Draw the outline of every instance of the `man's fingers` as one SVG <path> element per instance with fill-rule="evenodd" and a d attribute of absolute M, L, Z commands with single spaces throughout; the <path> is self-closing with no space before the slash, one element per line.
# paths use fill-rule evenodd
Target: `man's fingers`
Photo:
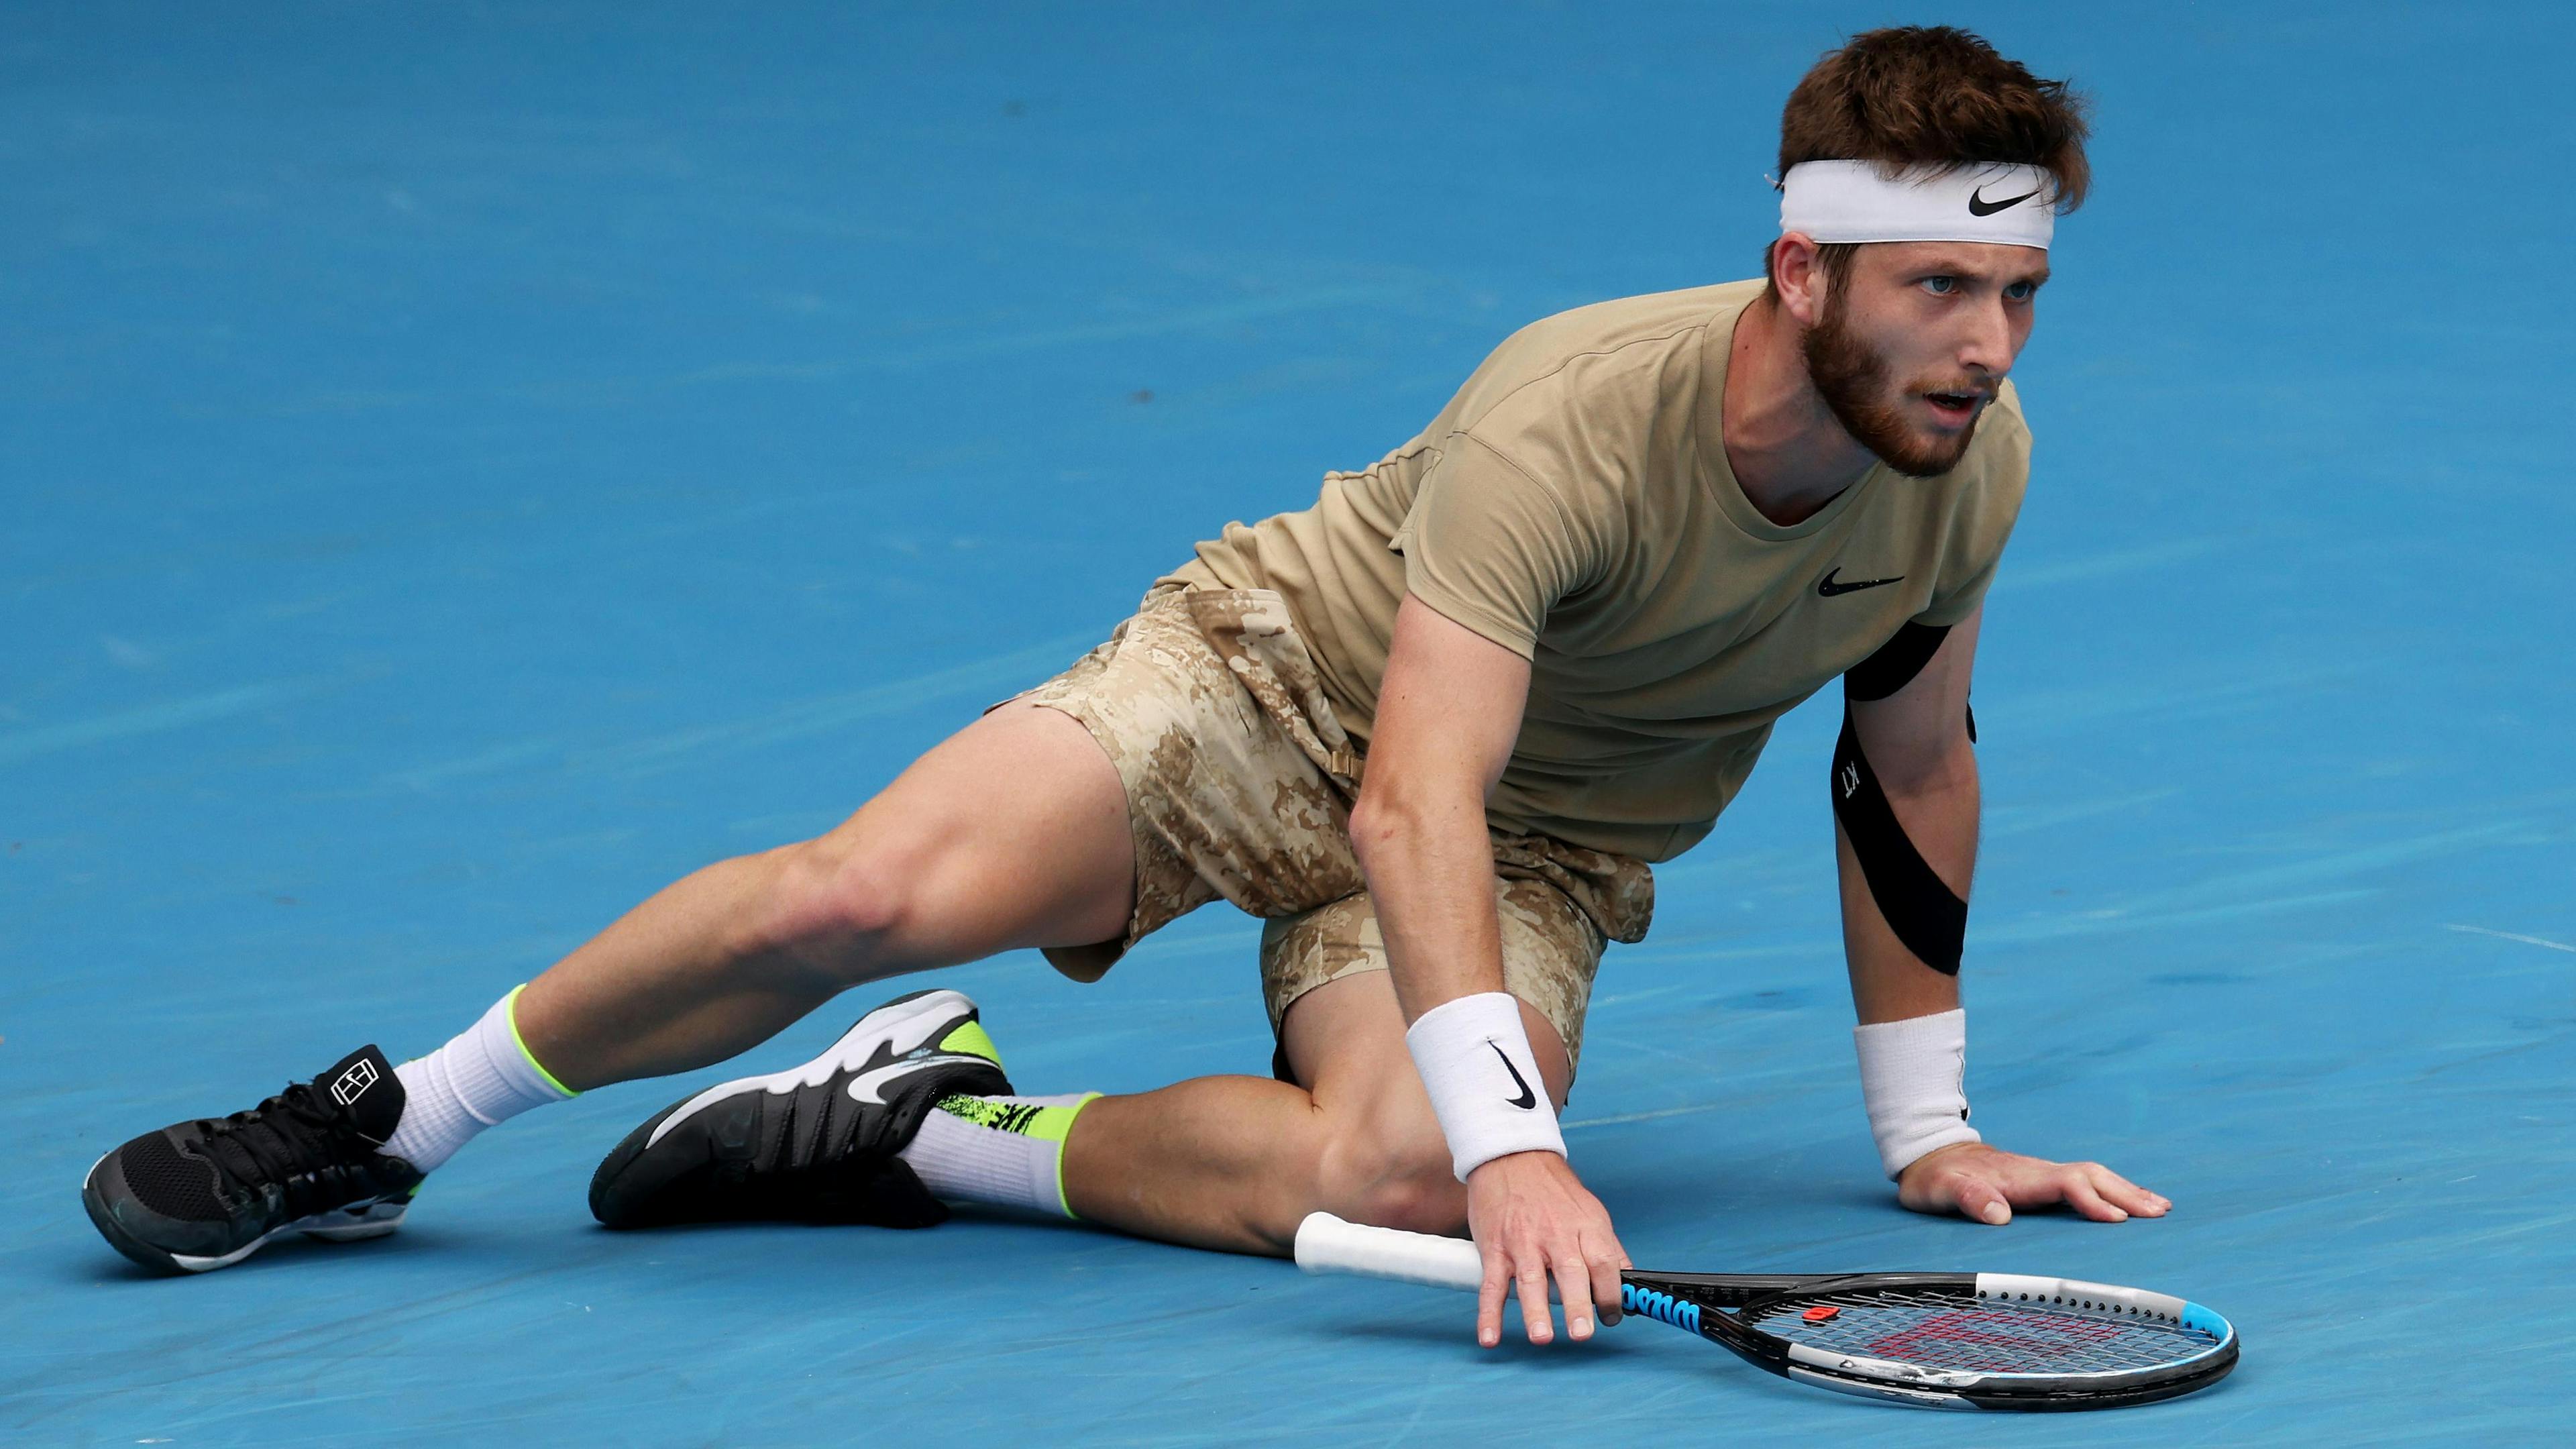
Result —
<path fill-rule="evenodd" d="M 1617 1324 L 1622 1316 L 1621 1275 L 1625 1267 L 1624 1256 L 1613 1246 L 1605 1248 L 1595 1244 L 1588 1259 L 1593 1297 L 1600 1321 L 1604 1326 Z"/>
<path fill-rule="evenodd" d="M 1547 1345 L 1557 1338 L 1551 1296 L 1566 1304 L 1565 1333 L 1574 1340 L 1589 1339 L 1604 1320 L 1616 1321 L 1619 1287 L 1616 1262 L 1625 1262 L 1602 1206 L 1573 1177 L 1562 1158 L 1549 1153 L 1527 1152 L 1496 1158 L 1469 1174 L 1470 1225 L 1481 1247 L 1491 1245 L 1483 1260 L 1479 1321 L 1480 1341 L 1491 1347 L 1499 1343 L 1502 1293 L 1510 1290 L 1520 1296 L 1523 1331 L 1532 1345 Z M 1561 1294 L 1549 1293 L 1551 1277 Z"/>
<path fill-rule="evenodd" d="M 1900 1202 L 1918 1211 L 1939 1212 L 1948 1207 L 1969 1219 L 1995 1225 L 2008 1224 L 2017 1208 L 2062 1205 L 2091 1220 L 2117 1222 L 2133 1216 L 2158 1217 L 2171 1210 L 2172 1202 L 2093 1162 L 2058 1163 L 1966 1144 L 1938 1150 L 1943 1160 L 1933 1164 L 1930 1155 L 1907 1169 L 1900 1182 Z"/>
<path fill-rule="evenodd" d="M 1479 1289 L 1476 1331 L 1479 1344 L 1486 1348 L 1498 1347 L 1501 1336 L 1502 1307 L 1507 1281 L 1504 1261 L 1498 1250 L 1487 1248 L 1484 1253 L 1484 1273 Z"/>
<path fill-rule="evenodd" d="M 2155 1217 L 2164 1215 L 2171 1207 L 2170 1201 L 2129 1181 L 2120 1175 L 2097 1164 L 2084 1164 L 2087 1178 L 2103 1198 L 2136 1216 Z"/>
<path fill-rule="evenodd" d="M 2117 1222 L 2126 1220 L 2129 1215 L 2127 1211 L 2108 1201 L 2096 1190 L 2092 1181 L 2079 1169 L 2067 1169 L 2062 1177 L 2061 1186 L 2065 1202 L 2084 1216 L 2096 1221 Z"/>
<path fill-rule="evenodd" d="M 1550 1257 L 1558 1289 L 1557 1297 L 1564 1310 L 1568 1336 L 1577 1342 L 1589 1340 L 1594 1330 L 1595 1309 L 1588 1262 L 1576 1243 L 1568 1240 L 1556 1246 Z"/>
<path fill-rule="evenodd" d="M 1533 1244 L 1525 1247 L 1516 1254 L 1516 1281 L 1525 1331 L 1530 1342 L 1535 1345 L 1545 1345 L 1552 1341 L 1554 1333 L 1550 1304 L 1545 1256 Z"/>
<path fill-rule="evenodd" d="M 2004 1225 L 2012 1219 L 2012 1208 L 2005 1195 L 1996 1185 L 1980 1177 L 1962 1174 L 1952 1180 L 1951 1197 L 1961 1215 L 1992 1225 Z"/>

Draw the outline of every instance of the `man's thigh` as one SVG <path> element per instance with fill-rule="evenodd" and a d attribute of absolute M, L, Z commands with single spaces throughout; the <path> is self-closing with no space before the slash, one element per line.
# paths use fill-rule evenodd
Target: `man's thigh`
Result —
<path fill-rule="evenodd" d="M 1598 926 L 1563 892 L 1542 880 L 1505 878 L 1497 882 L 1498 927 L 1505 989 L 1518 999 L 1542 1068 L 1550 1070 L 1550 1052 L 1565 1066 L 1562 1079 L 1552 1078 L 1551 1090 L 1562 1102 L 1578 1055 L 1591 987 L 1606 941 Z M 1391 1007 L 1394 995 L 1387 977 L 1389 958 L 1370 895 L 1363 890 L 1303 912 L 1266 921 L 1260 950 L 1264 996 L 1279 1030 L 1284 1065 L 1299 1069 L 1291 1027 L 1308 1001 L 1347 982 L 1374 980 Z M 1296 1079 L 1312 1088 L 1317 1080 L 1300 1071 Z M 1330 1012 L 1338 1025 L 1343 1009 Z M 1396 1027 L 1401 1052 L 1401 1016 Z"/>
<path fill-rule="evenodd" d="M 1130 913 L 1135 861 L 1126 797 L 1115 767 L 1080 723 L 1058 711 L 1016 701 L 999 706 L 928 752 L 821 842 L 844 892 L 881 902 L 889 952 L 907 966 L 963 961 L 1014 948 L 1079 944 L 1119 935 Z"/>
<path fill-rule="evenodd" d="M 1076 948 L 1047 950 L 1049 962 L 1075 980 L 1094 981 L 1142 937 L 1207 903 L 1223 899 L 1256 916 L 1279 916 L 1357 890 L 1361 876 L 1346 833 L 1358 757 L 1326 704 L 1313 662 L 1279 596 L 1263 590 L 1157 589 L 1106 643 L 1021 700 L 1064 712 L 1088 729 L 1124 785 L 1132 834 L 1133 912 L 1122 928 Z"/>

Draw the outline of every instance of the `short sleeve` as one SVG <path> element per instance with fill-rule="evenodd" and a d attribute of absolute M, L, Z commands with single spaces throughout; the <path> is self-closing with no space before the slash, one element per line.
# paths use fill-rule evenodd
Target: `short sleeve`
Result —
<path fill-rule="evenodd" d="M 1406 518 L 1387 546 L 1404 556 L 1406 590 L 1443 616 L 1528 659 L 1553 605 L 1601 573 L 1601 549 L 1558 492 L 1470 433 L 1460 431 L 1445 440 L 1439 460 L 1425 473 Z"/>
<path fill-rule="evenodd" d="M 1915 617 L 1914 623 L 1942 628 L 1963 622 L 1979 608 L 1996 574 L 2026 491 L 2032 440 L 2016 404 L 2008 409 L 1998 409 L 1990 418 L 2000 426 L 1977 474 L 1965 481 L 1965 493 L 1952 514 L 1940 583 L 1929 605 Z"/>

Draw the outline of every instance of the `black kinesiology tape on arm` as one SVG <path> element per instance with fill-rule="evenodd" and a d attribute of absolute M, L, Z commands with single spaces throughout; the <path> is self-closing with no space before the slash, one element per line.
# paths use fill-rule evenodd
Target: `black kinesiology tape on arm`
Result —
<path fill-rule="evenodd" d="M 1929 626 L 1908 622 L 1885 645 L 1844 675 L 1844 685 L 1848 701 L 1872 702 L 1892 696 L 1915 678 L 1944 642 L 1950 626 Z"/>
<path fill-rule="evenodd" d="M 1887 699 L 1911 681 L 1938 650 L 1948 629 L 1908 623 L 1881 649 L 1845 674 L 1846 712 L 1833 754 L 1832 805 L 1877 907 L 1900 942 L 1930 968 L 1954 976 L 1961 965 L 1967 907 L 1926 862 L 1905 832 L 1860 747 L 1849 704 Z M 1972 743 L 1976 734 L 1971 711 L 1967 727 Z"/>

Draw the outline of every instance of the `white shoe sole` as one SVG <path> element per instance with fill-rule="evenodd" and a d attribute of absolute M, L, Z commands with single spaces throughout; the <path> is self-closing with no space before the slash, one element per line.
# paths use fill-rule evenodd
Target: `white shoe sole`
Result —
<path fill-rule="evenodd" d="M 278 1237 L 299 1232 L 316 1239 L 333 1242 L 358 1241 L 386 1236 L 397 1230 L 409 1204 L 378 1201 L 361 1209 L 343 1208 L 284 1224 L 232 1253 L 216 1257 L 198 1257 L 172 1253 L 171 1262 L 188 1272 L 204 1272 L 236 1264 Z"/>

